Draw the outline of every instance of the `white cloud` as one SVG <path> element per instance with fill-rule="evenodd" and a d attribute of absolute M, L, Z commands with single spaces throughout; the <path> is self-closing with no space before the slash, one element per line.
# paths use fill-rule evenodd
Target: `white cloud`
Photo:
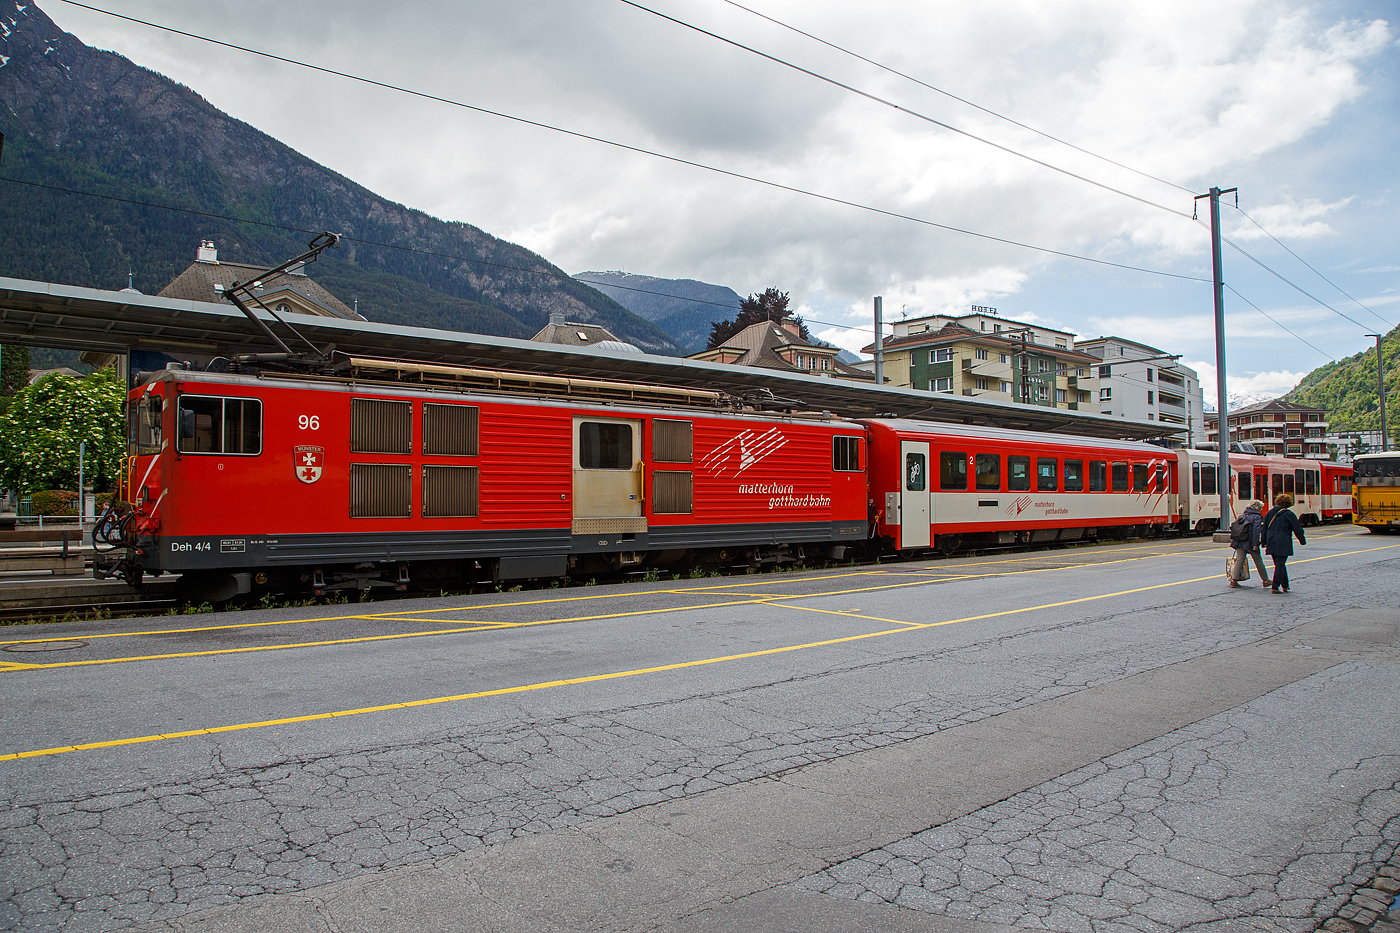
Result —
<path fill-rule="evenodd" d="M 872 295 L 884 295 L 887 317 L 1018 300 L 1007 316 L 1052 321 L 1070 331 L 1117 333 L 1179 352 L 1209 356 L 1211 325 L 1198 286 L 1111 270 L 803 196 L 210 47 L 57 4 L 49 13 L 90 44 L 115 49 L 196 89 L 213 103 L 383 195 L 526 245 L 567 270 L 612 269 L 722 283 L 744 294 L 776 285 L 835 323 L 863 321 Z M 393 9 L 360 0 L 189 4 L 168 0 L 129 0 L 123 12 L 458 100 L 966 230 L 1131 265 L 1209 278 L 1208 235 L 1200 224 L 1093 187 L 844 92 L 619 4 L 539 0 L 526 4 L 433 0 Z M 660 3 L 661 9 L 1020 151 L 1190 215 L 1193 194 L 1225 178 L 1241 187 L 1245 208 L 1280 237 L 1346 246 L 1360 266 L 1384 270 L 1394 255 L 1394 232 L 1369 242 L 1352 192 L 1381 187 L 1358 178 L 1346 191 L 1313 191 L 1315 180 L 1337 181 L 1326 163 L 1353 141 L 1330 136 L 1334 120 L 1366 100 L 1367 68 L 1395 68 L 1391 28 L 1292 0 L 1062 0 L 1052 5 L 1022 0 L 876 0 L 858 5 L 810 0 L 764 0 L 762 11 L 1189 190 L 1183 191 L 1104 163 L 861 64 L 723 4 Z M 1316 357 L 1253 311 L 1230 317 L 1230 333 L 1247 348 Z M 1276 314 L 1304 336 L 1331 328 L 1315 311 Z M 1366 125 L 1395 125 L 1395 113 L 1378 110 Z M 1174 289 L 1167 300 L 1137 289 Z"/>
<path fill-rule="evenodd" d="M 1279 370 L 1277 371 L 1231 373 L 1227 380 L 1227 393 L 1230 398 L 1243 397 L 1258 399 L 1278 398 L 1295 387 L 1307 373 Z M 1196 370 L 1199 375 L 1205 402 L 1214 408 L 1217 395 L 1216 368 L 1213 363 L 1205 360 L 1182 360 L 1184 364 Z"/>

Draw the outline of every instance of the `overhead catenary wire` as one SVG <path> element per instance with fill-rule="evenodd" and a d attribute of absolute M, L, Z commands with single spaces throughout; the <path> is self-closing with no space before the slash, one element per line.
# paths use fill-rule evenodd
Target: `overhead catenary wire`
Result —
<path fill-rule="evenodd" d="M 1236 204 L 1236 210 L 1267 236 L 1320 278 L 1354 303 L 1375 317 L 1388 327 L 1395 326 L 1368 306 L 1352 296 L 1309 263 L 1256 220 Z"/>
<path fill-rule="evenodd" d="M 1329 360 L 1335 362 L 1335 358 L 1302 337 L 1265 312 L 1228 283 L 1223 283 L 1225 287 L 1247 304 L 1273 323 Z"/>
<path fill-rule="evenodd" d="M 843 90 L 1001 151 L 1101 189 L 1186 219 L 1192 219 L 1187 213 L 1084 176 L 1000 144 L 853 86 L 674 17 L 645 6 L 633 0 L 618 0 L 622 3 L 735 47 Z"/>
<path fill-rule="evenodd" d="M 754 9 L 732 0 L 721 0 L 729 5 L 758 17 L 782 28 L 796 33 L 827 47 L 939 94 L 1051 141 L 1140 176 L 1189 194 L 1194 194 L 1194 190 L 1097 153 L 1019 121 L 875 60 Z"/>
<path fill-rule="evenodd" d="M 1189 281 L 1210 281 L 1200 277 L 1151 269 L 1089 257 L 957 227 L 813 191 L 584 133 L 372 79 L 216 39 L 157 23 L 106 10 L 75 0 L 61 0 L 67 4 L 126 21 L 204 42 L 337 77 L 487 115 L 691 167 L 887 217 L 1029 250 L 1115 268 Z"/>

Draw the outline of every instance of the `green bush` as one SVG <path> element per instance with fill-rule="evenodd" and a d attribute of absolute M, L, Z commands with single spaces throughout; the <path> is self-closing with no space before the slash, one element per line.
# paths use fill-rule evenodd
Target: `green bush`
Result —
<path fill-rule="evenodd" d="M 31 515 L 77 515 L 78 494 L 74 491 L 64 490 L 47 490 L 34 493 L 31 499 Z"/>

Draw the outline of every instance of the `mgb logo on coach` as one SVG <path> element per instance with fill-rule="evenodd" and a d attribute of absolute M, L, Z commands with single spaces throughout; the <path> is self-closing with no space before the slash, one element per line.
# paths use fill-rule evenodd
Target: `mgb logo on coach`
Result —
<path fill-rule="evenodd" d="M 714 472 L 715 476 L 723 476 L 730 469 L 736 476 L 765 459 L 787 443 L 786 437 L 775 427 L 761 433 L 746 430 L 717 446 L 701 461 L 701 466 Z"/>
<path fill-rule="evenodd" d="M 324 447 L 304 445 L 294 447 L 294 471 L 296 476 L 301 482 L 309 484 L 317 482 L 323 473 L 324 461 Z"/>

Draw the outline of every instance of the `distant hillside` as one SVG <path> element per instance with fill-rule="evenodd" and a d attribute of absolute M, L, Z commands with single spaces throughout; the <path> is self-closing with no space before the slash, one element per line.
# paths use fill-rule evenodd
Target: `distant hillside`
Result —
<path fill-rule="evenodd" d="M 714 322 L 734 318 L 738 312 L 741 296 L 728 287 L 686 279 L 666 279 L 615 271 L 611 272 L 580 272 L 573 277 L 591 284 L 636 315 L 655 324 L 689 353 L 705 349 Z"/>
<path fill-rule="evenodd" d="M 1336 362 L 1325 364 L 1307 375 L 1296 387 L 1284 397 L 1287 401 L 1327 409 L 1330 413 L 1330 431 L 1380 430 L 1380 423 L 1375 346 L 1363 352 Z M 1400 326 L 1382 338 L 1386 388 L 1387 427 L 1394 433 L 1400 424 L 1400 372 L 1396 369 L 1400 361 Z"/>
<path fill-rule="evenodd" d="M 323 255 L 310 272 L 318 282 L 371 320 L 513 337 L 530 337 L 558 310 L 575 321 L 599 324 L 647 351 L 678 355 L 682 348 L 660 329 L 529 251 L 463 223 L 450 223 L 392 203 L 213 107 L 192 91 L 113 53 L 93 49 L 62 31 L 31 2 L 0 0 L 0 131 L 4 133 L 3 177 L 258 222 L 236 222 L 0 182 L 0 275 L 111 289 L 123 288 L 132 269 L 137 290 L 154 295 L 192 262 L 201 238 L 212 239 L 225 261 L 264 264 L 279 262 L 302 252 L 311 234 L 284 229 L 337 232 L 357 239 Z"/>

